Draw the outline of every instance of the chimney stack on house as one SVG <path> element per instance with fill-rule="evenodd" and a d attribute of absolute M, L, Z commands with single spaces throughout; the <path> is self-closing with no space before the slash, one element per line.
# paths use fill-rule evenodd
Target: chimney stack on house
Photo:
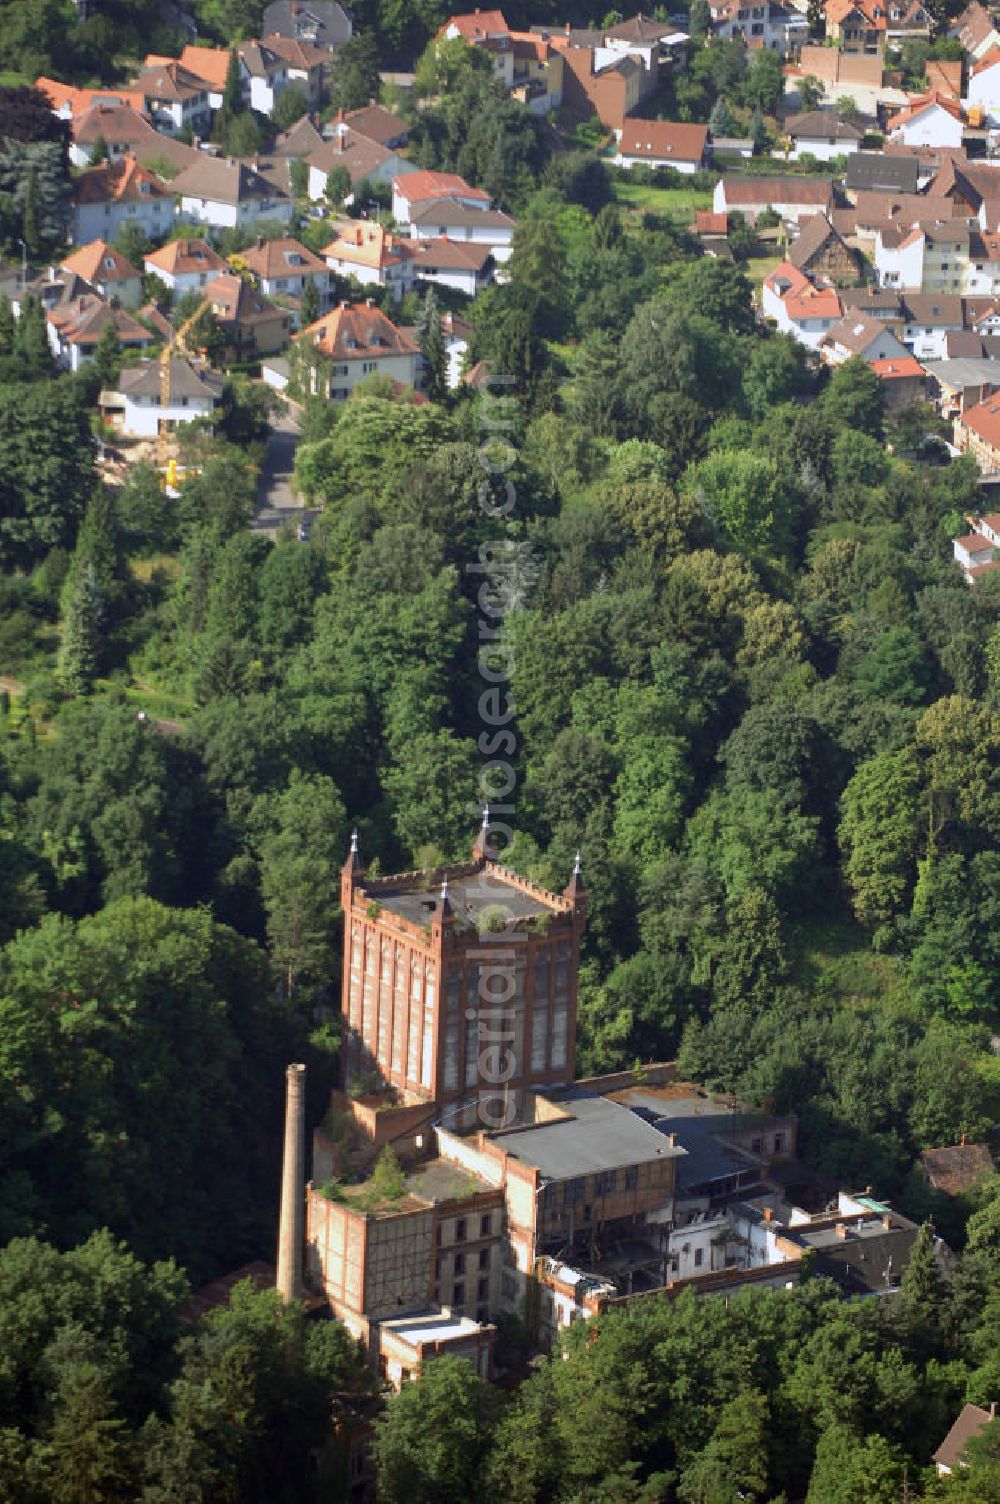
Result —
<path fill-rule="evenodd" d="M 286 1303 L 299 1298 L 302 1293 L 302 1270 L 305 1206 L 305 1088 L 306 1068 L 304 1064 L 289 1064 L 286 1069 L 286 1107 L 277 1264 L 277 1289 Z"/>

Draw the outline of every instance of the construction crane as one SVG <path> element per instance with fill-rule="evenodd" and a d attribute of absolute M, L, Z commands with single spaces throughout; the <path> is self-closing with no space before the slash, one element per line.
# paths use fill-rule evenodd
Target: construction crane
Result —
<path fill-rule="evenodd" d="M 158 465 L 161 470 L 166 471 L 169 458 L 169 435 L 164 414 L 169 407 L 171 395 L 171 374 L 172 360 L 176 354 L 186 352 L 186 336 L 205 311 L 212 308 L 211 299 L 205 297 L 194 312 L 180 327 L 164 347 L 160 355 L 160 407 L 161 413 L 158 429 Z"/>

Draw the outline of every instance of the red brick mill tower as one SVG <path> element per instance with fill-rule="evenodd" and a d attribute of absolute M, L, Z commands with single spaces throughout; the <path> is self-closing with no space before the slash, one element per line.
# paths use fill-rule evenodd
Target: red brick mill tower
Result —
<path fill-rule="evenodd" d="M 574 1078 L 578 961 L 587 903 L 577 862 L 570 883 L 559 896 L 491 860 L 488 811 L 468 862 L 367 879 L 355 835 L 341 875 L 341 897 L 344 914 L 344 1088 L 369 1092 L 393 1088 L 399 1103 L 438 1102 L 452 1120 L 498 1127 L 518 1120 L 522 1090 L 564 1085 Z"/>

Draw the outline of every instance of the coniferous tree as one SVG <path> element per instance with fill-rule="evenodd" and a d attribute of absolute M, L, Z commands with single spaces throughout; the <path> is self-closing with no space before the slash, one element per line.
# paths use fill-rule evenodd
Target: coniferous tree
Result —
<path fill-rule="evenodd" d="M 111 388 L 116 384 L 121 368 L 121 351 L 117 328 L 112 320 L 102 330 L 94 355 L 94 370 L 99 380 L 101 389 Z"/>
<path fill-rule="evenodd" d="M 39 220 L 37 173 L 33 170 L 29 173 L 22 211 L 22 234 L 28 256 L 34 259 L 41 255 L 42 241 Z"/>
<path fill-rule="evenodd" d="M 221 112 L 227 124 L 237 115 L 243 112 L 245 107 L 243 96 L 239 57 L 234 47 L 230 50 L 228 68 L 222 96 Z"/>
<path fill-rule="evenodd" d="M 933 1348 L 940 1333 L 947 1287 L 940 1268 L 933 1223 L 923 1222 L 913 1246 L 901 1283 L 894 1313 L 912 1345 L 925 1353 Z"/>
<path fill-rule="evenodd" d="M 724 95 L 720 95 L 713 106 L 709 119 L 709 129 L 713 138 L 725 137 L 733 134 L 736 128 L 736 122 L 728 103 Z"/>
<path fill-rule="evenodd" d="M 447 359 L 436 292 L 432 287 L 426 295 L 419 331 L 419 345 L 424 363 L 424 380 L 428 395 L 435 401 L 440 401 L 446 393 Z"/>
<path fill-rule="evenodd" d="M 109 155 L 108 146 L 105 138 L 102 133 L 99 133 L 92 146 L 89 161 L 89 166 L 95 166 L 107 161 Z"/>
<path fill-rule="evenodd" d="M 16 332 L 16 352 L 21 358 L 26 379 L 36 379 L 50 375 L 53 368 L 51 350 L 48 339 L 45 315 L 40 302 L 34 295 L 28 295 L 22 304 Z"/>
<path fill-rule="evenodd" d="M 0 296 L 0 357 L 9 357 L 15 353 L 17 340 L 17 322 L 14 316 L 10 301 L 6 296 Z"/>
<path fill-rule="evenodd" d="M 72 569 L 64 591 L 62 636 L 57 663 L 57 677 L 64 687 L 77 695 L 87 693 L 92 687 L 98 671 L 104 614 L 104 603 L 97 581 L 97 575 L 93 562 L 86 560 L 79 566 Z"/>
<path fill-rule="evenodd" d="M 308 327 L 318 319 L 320 311 L 320 301 L 314 278 L 310 277 L 305 280 L 301 302 L 301 324 L 303 328 Z"/>

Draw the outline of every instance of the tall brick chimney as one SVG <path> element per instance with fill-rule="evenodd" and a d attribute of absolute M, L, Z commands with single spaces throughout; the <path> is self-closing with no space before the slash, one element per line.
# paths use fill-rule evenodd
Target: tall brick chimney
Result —
<path fill-rule="evenodd" d="M 305 1086 L 306 1068 L 304 1064 L 289 1064 L 286 1069 L 286 1107 L 277 1262 L 277 1289 L 286 1303 L 301 1297 L 302 1292 L 302 1264 L 304 1237 L 305 1188 Z"/>

